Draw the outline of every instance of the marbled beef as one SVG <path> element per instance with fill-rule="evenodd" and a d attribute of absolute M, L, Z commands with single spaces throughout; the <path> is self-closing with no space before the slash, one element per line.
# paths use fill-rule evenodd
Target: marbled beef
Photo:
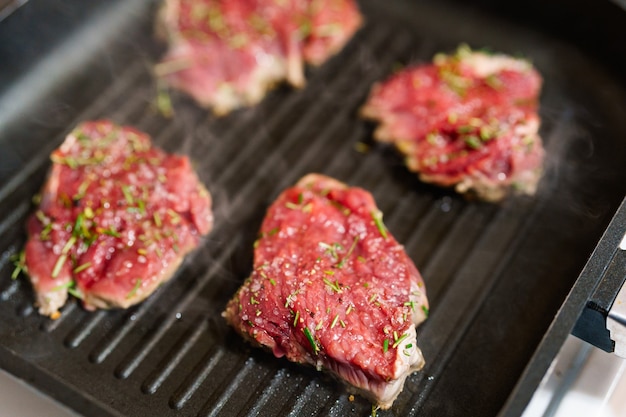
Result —
<path fill-rule="evenodd" d="M 210 107 L 218 114 L 224 114 L 236 108 L 257 103 L 273 85 L 285 79 L 295 87 L 304 86 L 304 64 L 320 65 L 346 43 L 361 24 L 361 17 L 354 0 L 231 0 L 165 0 L 159 16 L 159 26 L 169 44 L 169 49 L 162 61 L 156 68 L 157 75 L 164 78 L 169 84 L 187 93 L 203 106 Z"/>
<path fill-rule="evenodd" d="M 428 303 L 422 278 L 411 260 L 383 224 L 382 215 L 369 192 L 359 188 L 351 188 L 331 178 L 316 174 L 310 174 L 282 193 L 268 210 L 256 244 L 252 273 L 227 306 L 223 316 L 245 339 L 270 350 L 278 357 L 285 357 L 291 361 L 313 365 L 319 370 L 329 371 L 347 384 L 351 390 L 361 393 L 383 408 L 389 408 L 401 390 L 407 376 L 425 364 L 417 343 L 415 326 L 427 318 Z"/>
<path fill-rule="evenodd" d="M 56 317 L 70 294 L 80 297 L 86 309 L 119 307 L 126 308 L 145 299 L 161 284 L 171 277 L 186 254 L 198 245 L 200 237 L 210 231 L 213 221 L 210 196 L 192 169 L 187 157 L 168 154 L 152 145 L 149 136 L 133 128 L 120 126 L 108 121 L 84 122 L 74 130 L 51 156 L 53 164 L 42 191 L 40 206 L 27 225 L 29 237 L 25 249 L 24 263 L 35 291 L 40 314 Z"/>
<path fill-rule="evenodd" d="M 541 77 L 528 61 L 507 56 L 474 51 L 463 45 L 452 55 L 437 54 L 432 64 L 412 66 L 395 74 L 387 80 L 374 86 L 366 103 L 361 110 L 363 116 L 380 123 L 375 132 L 375 139 L 393 144 L 405 155 L 407 166 L 418 174 L 422 180 L 444 186 L 454 186 L 459 193 L 468 192 L 488 201 L 499 201 L 511 190 L 533 195 L 541 175 L 544 151 L 538 131 L 540 120 L 537 114 L 538 98 L 542 82 Z"/>

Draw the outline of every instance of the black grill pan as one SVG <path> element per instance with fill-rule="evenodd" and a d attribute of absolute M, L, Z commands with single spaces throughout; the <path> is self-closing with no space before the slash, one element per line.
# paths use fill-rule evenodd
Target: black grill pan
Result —
<path fill-rule="evenodd" d="M 219 313 L 250 271 L 253 241 L 267 206 L 286 187 L 308 172 L 321 172 L 371 191 L 385 214 L 385 222 L 423 273 L 432 307 L 430 319 L 420 328 L 418 339 L 428 363 L 422 372 L 411 375 L 392 409 L 379 416 L 486 416 L 519 412 L 519 401 L 509 408 L 511 392 L 525 400 L 535 388 L 534 381 L 515 387 L 626 190 L 625 83 L 606 49 L 590 52 L 569 37 L 542 29 L 541 22 L 517 23 L 488 11 L 487 6 L 474 8 L 452 3 L 370 1 L 361 5 L 368 21 L 341 54 L 309 73 L 307 87 L 299 91 L 278 87 L 257 107 L 216 119 L 183 96 L 173 94 L 176 116 L 167 120 L 155 110 L 156 85 L 150 71 L 165 47 L 153 38 L 154 1 L 143 0 L 83 2 L 30 0 L 0 24 L 0 60 L 11 63 L 0 77 L 0 366 L 84 415 L 95 416 L 367 416 L 372 407 L 360 397 L 351 401 L 337 382 L 310 369 L 297 366 L 248 346 L 226 326 Z M 45 180 L 49 153 L 80 120 L 107 118 L 143 129 L 164 149 L 190 155 L 215 201 L 216 229 L 184 263 L 174 279 L 144 303 L 127 311 L 87 312 L 72 301 L 55 322 L 39 316 L 32 307 L 33 295 L 26 279 L 11 280 L 11 258 L 25 242 L 24 221 L 32 209 L 31 198 Z M 419 183 L 392 150 L 371 143 L 372 126 L 358 119 L 357 112 L 372 84 L 403 64 L 428 61 L 438 51 L 453 49 L 461 42 L 530 57 L 546 80 L 541 101 L 542 133 L 548 153 L 546 172 L 536 198 L 514 197 L 499 205 L 469 202 L 449 191 Z M 45 29 L 37 30 L 31 19 L 47 17 Z M 534 373 L 542 374 L 551 357 L 538 362 Z M 360 142 L 370 145 L 370 152 L 358 152 L 354 145 Z M 547 342 L 558 347 L 565 337 L 559 334 Z M 35 30 L 23 33 L 28 21 Z M 599 43 L 607 32 L 597 32 Z"/>

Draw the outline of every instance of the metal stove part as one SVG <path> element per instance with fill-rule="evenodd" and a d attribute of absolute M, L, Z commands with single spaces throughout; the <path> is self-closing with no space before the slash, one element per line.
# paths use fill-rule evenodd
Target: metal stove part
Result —
<path fill-rule="evenodd" d="M 585 268 L 583 274 L 596 275 L 597 283 L 571 333 L 608 352 L 615 352 L 618 356 L 626 357 L 626 288 L 624 284 L 626 280 L 626 235 L 624 231 L 626 224 L 626 199 L 625 199 L 600 241 L 596 250 Z"/>
<path fill-rule="evenodd" d="M 617 296 L 608 314 L 607 321 L 607 328 L 610 332 L 610 336 L 614 343 L 614 353 L 623 358 L 626 358 L 626 286 L 623 286 Z M 620 243 L 619 249 L 622 256 L 626 248 L 626 232 Z M 622 273 L 626 278 L 626 265 L 622 265 Z"/>
<path fill-rule="evenodd" d="M 7 17 L 12 13 L 18 8 L 26 3 L 29 0 L 0 0 L 0 22 Z"/>

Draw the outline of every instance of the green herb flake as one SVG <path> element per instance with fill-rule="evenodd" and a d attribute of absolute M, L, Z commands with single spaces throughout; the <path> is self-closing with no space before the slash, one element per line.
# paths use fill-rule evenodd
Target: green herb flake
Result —
<path fill-rule="evenodd" d="M 426 317 L 430 316 L 429 315 L 429 310 L 426 306 L 422 306 L 422 309 Z"/>
<path fill-rule="evenodd" d="M 25 262 L 25 251 L 23 250 L 18 254 L 17 254 L 12 257 L 14 266 L 14 269 L 11 275 L 11 279 L 16 280 L 19 275 L 21 272 L 28 273 L 27 268 Z"/>
<path fill-rule="evenodd" d="M 385 354 L 388 350 L 389 344 L 389 340 L 387 339 L 385 339 L 383 343 L 383 351 Z"/>
<path fill-rule="evenodd" d="M 344 265 L 349 256 L 351 255 L 355 248 L 359 240 L 359 236 L 358 235 L 354 238 L 353 242 L 348 251 L 341 261 L 335 266 L 338 268 L 342 268 Z"/>
<path fill-rule="evenodd" d="M 485 78 L 485 83 L 490 87 L 495 90 L 499 90 L 503 87 L 503 83 L 497 75 L 498 74 L 491 74 Z"/>
<path fill-rule="evenodd" d="M 79 273 L 87 269 L 92 266 L 91 262 L 87 262 L 85 263 L 80 265 L 75 268 L 74 268 L 73 272 L 75 273 Z"/>
<path fill-rule="evenodd" d="M 303 331 L 306 337 L 311 345 L 313 352 L 316 356 L 319 352 L 319 348 L 309 329 L 307 327 L 303 327 Z"/>
<path fill-rule="evenodd" d="M 54 287 L 49 291 L 53 292 L 56 292 L 73 287 L 75 284 L 75 282 L 73 281 L 68 281 L 68 282 L 60 284 Z"/>
<path fill-rule="evenodd" d="M 57 260 L 53 268 L 51 275 L 52 279 L 57 278 L 63 266 L 67 259 L 67 255 L 66 253 L 62 253 Z"/>
<path fill-rule="evenodd" d="M 85 218 L 89 219 L 93 219 L 95 215 L 95 214 L 92 208 L 90 207 L 86 207 L 84 210 L 84 214 Z"/>
<path fill-rule="evenodd" d="M 300 316 L 300 312 L 298 311 L 296 311 L 295 317 L 293 323 L 293 327 L 297 327 L 297 324 L 299 320 Z"/>
<path fill-rule="evenodd" d="M 343 292 L 338 282 L 337 281 L 333 282 L 332 282 L 324 277 L 323 282 L 330 287 L 332 291 L 339 293 Z"/>
<path fill-rule="evenodd" d="M 401 342 L 407 338 L 408 338 L 409 334 L 407 333 L 406 333 L 401 336 L 401 337 L 396 340 L 392 347 L 393 348 L 395 348 L 400 345 Z"/>
<path fill-rule="evenodd" d="M 334 318 L 332 322 L 331 323 L 330 329 L 334 328 L 337 323 L 339 319 L 339 315 L 337 314 Z"/>
<path fill-rule="evenodd" d="M 298 204 L 290 202 L 286 202 L 288 203 L 285 203 L 285 207 L 292 210 L 298 210 L 300 208 Z"/>
<path fill-rule="evenodd" d="M 71 236 L 69 240 L 67 241 L 62 250 L 62 254 L 67 254 L 72 248 L 75 244 L 77 240 L 76 236 Z"/>
<path fill-rule="evenodd" d="M 479 149 L 482 147 L 482 143 L 478 137 L 474 135 L 469 135 L 471 136 L 466 136 L 464 139 L 465 142 L 470 148 L 475 149 Z"/>
<path fill-rule="evenodd" d="M 160 216 L 158 212 L 154 212 L 153 217 L 154 222 L 156 226 L 160 228 L 162 225 L 161 217 Z"/>
<path fill-rule="evenodd" d="M 137 278 L 134 286 L 133 287 L 126 296 L 125 298 L 128 299 L 130 299 L 135 296 L 142 283 L 142 279 L 141 278 Z"/>
<path fill-rule="evenodd" d="M 81 291 L 77 288 L 74 286 L 72 286 L 68 288 L 68 293 L 70 294 L 76 298 L 81 299 L 83 299 L 83 295 Z"/>
<path fill-rule="evenodd" d="M 371 211 L 370 213 L 373 220 L 379 232 L 384 239 L 387 239 L 388 234 L 385 226 L 382 219 L 383 215 L 381 211 L 377 210 L 375 211 Z"/>
<path fill-rule="evenodd" d="M 122 192 L 126 201 L 128 205 L 133 205 L 134 203 L 134 199 L 129 186 L 122 186 Z"/>
<path fill-rule="evenodd" d="M 120 233 L 116 231 L 113 227 L 114 226 L 110 226 L 109 228 L 102 231 L 103 234 L 114 237 L 118 238 L 121 237 Z"/>
<path fill-rule="evenodd" d="M 272 286 L 275 286 L 276 284 L 275 280 L 272 278 L 270 278 L 269 281 Z"/>
<path fill-rule="evenodd" d="M 277 227 L 276 227 L 272 229 L 268 232 L 267 233 L 268 236 L 272 236 L 277 234 L 279 232 L 279 228 Z"/>

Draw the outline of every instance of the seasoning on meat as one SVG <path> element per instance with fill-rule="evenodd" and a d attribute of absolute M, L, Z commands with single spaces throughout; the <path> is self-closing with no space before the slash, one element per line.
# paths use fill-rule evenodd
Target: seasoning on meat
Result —
<path fill-rule="evenodd" d="M 382 222 L 382 215 L 369 192 L 359 188 L 352 188 L 334 179 L 317 174 L 309 174 L 281 194 L 268 210 L 255 245 L 253 272 L 226 307 L 224 317 L 245 339 L 291 361 L 308 364 L 329 372 L 348 384 L 349 389 L 364 395 L 382 408 L 389 408 L 403 387 L 405 379 L 410 373 L 423 367 L 424 359 L 417 345 L 416 326 L 427 318 L 428 306 L 424 284 L 416 267 Z"/>
<path fill-rule="evenodd" d="M 163 77 L 169 84 L 189 94 L 202 106 L 212 107 L 215 113 L 224 114 L 239 107 L 257 104 L 272 86 L 284 80 L 296 87 L 304 86 L 304 63 L 320 65 L 344 46 L 361 24 L 361 16 L 354 0 L 233 0 L 166 0 L 158 16 L 159 29 L 169 44 L 169 49 L 162 61 L 155 69 L 157 76 Z"/>
<path fill-rule="evenodd" d="M 173 275 L 186 254 L 199 244 L 200 237 L 211 231 L 213 220 L 210 196 L 192 169 L 187 157 L 168 154 L 152 145 L 149 136 L 133 128 L 119 126 L 109 121 L 91 121 L 79 125 L 51 155 L 53 165 L 42 191 L 40 206 L 27 223 L 29 238 L 26 244 L 23 263 L 35 291 L 40 314 L 56 317 L 70 294 L 80 298 L 86 309 L 121 307 L 126 308 L 143 300 Z"/>
<path fill-rule="evenodd" d="M 486 201 L 498 201 L 505 197 L 511 188 L 516 192 L 534 194 L 541 176 L 544 152 L 542 141 L 538 133 L 540 120 L 537 114 L 538 98 L 542 82 L 541 77 L 528 61 L 503 55 L 473 51 L 466 46 L 462 46 L 452 55 L 437 54 L 431 64 L 414 66 L 398 72 L 387 80 L 374 86 L 366 103 L 361 110 L 363 116 L 380 123 L 375 132 L 375 140 L 392 143 L 405 156 L 408 169 L 418 173 L 421 180 L 444 186 L 454 186 L 459 193 L 468 192 Z"/>

